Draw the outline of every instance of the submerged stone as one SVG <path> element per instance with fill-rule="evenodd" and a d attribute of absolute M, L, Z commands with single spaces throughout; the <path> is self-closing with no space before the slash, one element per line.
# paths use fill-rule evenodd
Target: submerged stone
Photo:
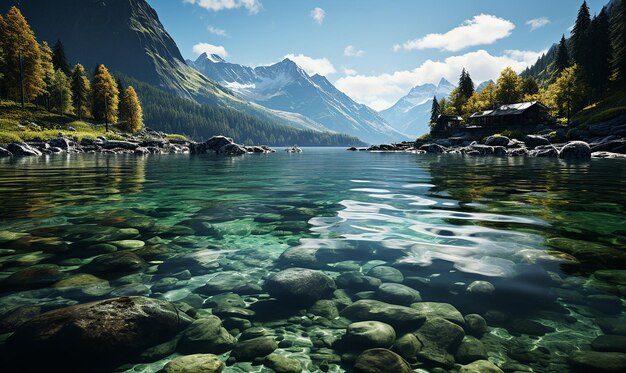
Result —
<path fill-rule="evenodd" d="M 354 373 L 387 373 L 391 372 L 398 373 L 412 373 L 413 371 L 407 362 L 399 355 L 389 350 L 381 348 L 376 348 L 367 350 L 361 353 L 357 358 L 354 365 Z"/>
<path fill-rule="evenodd" d="M 236 340 L 226 329 L 222 327 L 222 322 L 217 316 L 210 316 L 208 317 L 199 319 L 194 321 L 184 332 L 178 346 L 181 350 L 187 353 L 208 352 L 220 354 L 230 350 L 235 346 Z"/>
<path fill-rule="evenodd" d="M 575 368 L 589 372 L 623 372 L 626 365 L 626 353 L 616 352 L 576 351 L 569 358 L 570 364 Z"/>
<path fill-rule="evenodd" d="M 467 334 L 480 338 L 483 334 L 487 332 L 487 324 L 485 319 L 481 316 L 477 314 L 469 314 L 464 317 L 465 324 L 464 328 Z"/>
<path fill-rule="evenodd" d="M 407 333 L 400 337 L 397 338 L 392 348 L 392 350 L 404 358 L 410 361 L 414 361 L 418 351 L 422 348 L 422 344 L 413 333 Z"/>
<path fill-rule="evenodd" d="M 622 352 L 626 353 L 626 336 L 618 335 L 601 335 L 592 341 L 591 345 L 593 350 L 603 352 Z"/>
<path fill-rule="evenodd" d="M 82 267 L 85 271 L 106 276 L 137 271 L 146 265 L 145 261 L 135 254 L 127 251 L 123 251 L 119 252 L 115 252 L 98 256 L 89 263 Z"/>
<path fill-rule="evenodd" d="M 61 280 L 68 275 L 62 271 L 59 266 L 52 264 L 38 264 L 18 271 L 14 273 L 5 280 L 4 284 L 11 289 L 31 289 L 45 287 L 53 284 L 56 282 Z"/>
<path fill-rule="evenodd" d="M 358 347 L 363 349 L 376 348 L 390 348 L 394 343 L 396 336 L 395 330 L 390 325 L 376 321 L 363 321 L 351 324 L 348 326 L 345 337 L 345 341 L 349 344 L 351 348 Z"/>
<path fill-rule="evenodd" d="M 192 355 L 182 356 L 174 359 L 165 365 L 163 369 L 163 373 L 221 373 L 225 365 L 216 355 L 210 354 L 194 354 Z"/>
<path fill-rule="evenodd" d="M 288 300 L 292 302 L 308 303 L 312 303 L 331 294 L 336 288 L 335 282 L 323 273 L 319 271 L 301 268 L 292 268 L 270 275 L 266 280 L 264 286 L 265 290 L 272 296 L 282 300 Z"/>
<path fill-rule="evenodd" d="M 360 300 L 345 308 L 340 314 L 354 321 L 368 321 L 370 320 L 383 322 L 391 325 L 395 327 L 406 328 L 417 328 L 424 323 L 426 317 L 418 311 L 412 308 L 404 306 L 390 304 L 374 300 Z"/>
<path fill-rule="evenodd" d="M 171 339 L 192 321 L 179 311 L 170 303 L 159 300 L 141 297 L 124 297 L 62 308 L 39 315 L 20 326 L 7 341 L 7 348 L 10 353 L 10 362 L 23 367 L 23 371 L 89 371 L 110 369 L 122 363 L 127 362 L 147 348 Z"/>
<path fill-rule="evenodd" d="M 487 360 L 479 360 L 472 363 L 465 365 L 460 368 L 459 373 L 505 373 L 494 364 Z"/>
<path fill-rule="evenodd" d="M 486 349 L 484 345 L 481 341 L 474 337 L 470 336 L 465 336 L 461 343 L 457 349 L 455 355 L 455 361 L 462 364 L 467 364 L 473 362 L 477 360 L 483 360 L 487 358 L 487 353 Z"/>
<path fill-rule="evenodd" d="M 401 284 L 395 283 L 382 283 L 376 291 L 375 297 L 380 300 L 391 303 L 405 305 L 409 305 L 415 302 L 421 301 L 421 297 L 419 291 L 413 289 L 407 286 Z"/>
<path fill-rule="evenodd" d="M 370 276 L 377 278 L 385 282 L 403 283 L 404 277 L 401 272 L 397 269 L 392 267 L 386 266 L 376 266 L 369 270 L 367 274 Z"/>
<path fill-rule="evenodd" d="M 277 354 L 273 353 L 265 357 L 264 361 L 264 365 L 269 368 L 273 370 L 277 373 L 301 373 L 302 371 L 301 365 L 299 361 Z"/>
<path fill-rule="evenodd" d="M 442 318 L 453 322 L 460 325 L 464 325 L 464 319 L 461 313 L 453 306 L 447 303 L 427 302 L 420 302 L 411 304 L 411 308 L 415 309 L 422 315 L 427 318 Z"/>
<path fill-rule="evenodd" d="M 258 357 L 264 357 L 275 351 L 279 347 L 273 337 L 260 337 L 238 342 L 229 355 L 239 361 L 251 361 Z"/>

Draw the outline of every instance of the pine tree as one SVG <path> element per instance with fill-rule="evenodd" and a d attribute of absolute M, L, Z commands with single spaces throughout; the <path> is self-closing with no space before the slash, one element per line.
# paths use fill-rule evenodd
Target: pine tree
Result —
<path fill-rule="evenodd" d="M 534 95 L 538 93 L 539 93 L 539 86 L 536 80 L 533 76 L 530 76 L 523 79 L 521 85 L 521 94 L 524 95 Z"/>
<path fill-rule="evenodd" d="M 65 53 L 64 47 L 61 41 L 58 39 L 53 48 L 53 62 L 55 70 L 59 69 L 64 72 L 68 76 L 70 76 L 71 70 L 68 60 Z"/>
<path fill-rule="evenodd" d="M 5 62 L 4 55 L 4 45 L 2 36 L 4 31 L 3 31 L 5 27 L 4 17 L 0 14 L 0 98 L 1 100 L 4 96 L 4 72 L 5 68 L 4 63 Z"/>
<path fill-rule="evenodd" d="M 120 119 L 126 130 L 132 133 L 138 132 L 143 126 L 143 114 L 139 98 L 136 92 L 132 86 L 129 86 L 124 92 L 123 98 L 120 104 Z"/>
<path fill-rule="evenodd" d="M 434 96 L 433 99 L 431 110 L 431 114 L 430 123 L 434 123 L 438 120 L 437 119 L 441 113 L 441 109 L 439 105 L 439 103 L 436 96 Z"/>
<path fill-rule="evenodd" d="M 515 103 L 520 101 L 522 97 L 521 90 L 521 78 L 512 68 L 508 67 L 502 71 L 497 81 L 496 99 L 499 105 L 503 105 Z"/>
<path fill-rule="evenodd" d="M 107 68 L 103 65 L 99 65 L 93 78 L 92 83 L 92 113 L 95 119 L 99 121 L 104 121 L 107 125 L 110 123 L 116 123 L 118 119 L 117 112 L 118 114 L 119 94 L 117 85 Z"/>
<path fill-rule="evenodd" d="M 611 21 L 611 38 L 613 42 L 613 54 L 611 66 L 612 66 L 612 78 L 622 87 L 626 85 L 626 1 L 622 0 Z"/>
<path fill-rule="evenodd" d="M 77 64 L 74 68 L 72 73 L 71 80 L 72 100 L 75 114 L 79 117 L 80 120 L 89 115 L 89 111 L 90 83 L 86 75 L 85 69 L 81 64 Z"/>
<path fill-rule="evenodd" d="M 463 68 L 461 75 L 459 79 L 459 83 L 458 85 L 461 95 L 467 99 L 473 95 L 474 91 L 474 84 L 471 78 L 469 73 Z"/>
<path fill-rule="evenodd" d="M 586 1 L 583 1 L 583 3 L 580 7 L 576 21 L 571 33 L 571 48 L 572 46 L 571 56 L 574 64 L 578 64 L 580 69 L 581 67 L 585 73 L 588 71 L 589 63 L 590 40 L 589 39 L 588 30 L 591 23 L 591 16 Z"/>
<path fill-rule="evenodd" d="M 555 77 L 559 75 L 562 71 L 570 66 L 570 58 L 566 40 L 564 35 L 563 35 L 558 46 L 556 54 L 555 63 Z"/>
<path fill-rule="evenodd" d="M 2 34 L 0 38 L 3 42 L 5 83 L 9 99 L 21 102 L 23 107 L 26 101 L 31 101 L 44 92 L 44 73 L 41 62 L 41 53 L 40 46 L 37 42 L 32 30 L 17 7 L 12 6 L 4 19 L 4 23 L 2 27 Z"/>
<path fill-rule="evenodd" d="M 45 90 L 43 93 L 41 98 L 42 104 L 47 110 L 50 110 L 50 94 L 52 82 L 53 77 L 55 72 L 52 61 L 53 56 L 50 48 L 45 40 L 41 45 L 41 60 L 42 68 L 44 72 L 44 78 Z"/>
<path fill-rule="evenodd" d="M 593 98 L 597 99 L 601 97 L 608 86 L 611 73 L 611 68 L 610 64 L 612 51 L 610 36 L 610 25 L 608 16 L 604 7 L 595 19 L 594 17 L 589 29 L 589 37 L 593 42 L 591 46 L 590 57 L 590 67 L 588 80 L 592 91 Z"/>
<path fill-rule="evenodd" d="M 69 79 L 61 69 L 57 69 L 52 78 L 50 90 L 50 103 L 53 110 L 60 114 L 71 113 L 72 111 L 72 97 Z"/>

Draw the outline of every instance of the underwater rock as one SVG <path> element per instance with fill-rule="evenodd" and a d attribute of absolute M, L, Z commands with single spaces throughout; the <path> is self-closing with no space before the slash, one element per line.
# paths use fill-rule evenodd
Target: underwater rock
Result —
<path fill-rule="evenodd" d="M 442 318 L 460 325 L 464 325 L 464 319 L 462 315 L 455 307 L 450 304 L 446 303 L 428 302 L 420 302 L 411 304 L 411 308 L 415 309 L 422 315 L 427 318 Z"/>
<path fill-rule="evenodd" d="M 300 268 L 291 268 L 270 275 L 265 281 L 264 288 L 270 295 L 280 300 L 289 300 L 290 302 L 309 303 L 313 303 L 318 300 L 325 297 L 334 291 L 336 288 L 335 282 L 323 273 L 315 270 Z"/>
<path fill-rule="evenodd" d="M 515 332 L 525 334 L 539 336 L 543 335 L 549 332 L 553 332 L 554 328 L 546 326 L 541 323 L 532 320 L 524 319 L 515 319 L 511 324 L 511 330 Z"/>
<path fill-rule="evenodd" d="M 293 247 L 286 250 L 280 255 L 279 260 L 290 266 L 294 266 L 307 268 L 318 269 L 322 266 L 318 261 L 316 255 L 318 251 L 318 248 L 298 247 Z"/>
<path fill-rule="evenodd" d="M 382 301 L 391 303 L 395 304 L 408 305 L 415 302 L 421 301 L 421 297 L 419 292 L 407 286 L 401 284 L 395 283 L 382 283 L 378 288 L 375 294 L 375 298 Z"/>
<path fill-rule="evenodd" d="M 424 323 L 426 317 L 413 308 L 385 303 L 375 300 L 360 300 L 345 308 L 340 314 L 345 317 L 353 321 L 378 321 L 386 323 L 394 327 L 405 328 L 412 328 L 416 329 Z"/>
<path fill-rule="evenodd" d="M 433 318 L 428 320 L 415 334 L 418 339 L 423 345 L 418 353 L 418 357 L 446 367 L 451 367 L 454 363 L 454 358 L 450 352 L 455 350 L 460 344 L 465 336 L 465 332 L 460 326 L 442 318 Z"/>
<path fill-rule="evenodd" d="M 243 299 L 240 295 L 233 293 L 225 293 L 221 294 L 218 294 L 211 297 L 206 300 L 203 305 L 204 308 L 225 307 L 245 307 L 246 305 Z"/>
<path fill-rule="evenodd" d="M 164 366 L 162 373 L 220 373 L 224 368 L 224 364 L 216 355 L 210 354 L 194 354 L 192 355 L 188 355 L 175 358 Z"/>
<path fill-rule="evenodd" d="M 593 350 L 601 352 L 622 352 L 626 353 L 626 336 L 618 335 L 601 335 L 592 341 L 591 345 Z"/>
<path fill-rule="evenodd" d="M 7 341 L 7 349 L 11 355 L 11 362 L 20 365 L 24 371 L 83 371 L 106 370 L 128 361 L 147 348 L 171 339 L 191 322 L 190 318 L 180 312 L 169 302 L 142 297 L 125 297 L 72 306 L 55 310 L 39 315 L 20 326 Z"/>
<path fill-rule="evenodd" d="M 460 368 L 459 373 L 505 373 L 494 364 L 487 360 L 479 360 L 472 363 L 465 365 Z"/>
<path fill-rule="evenodd" d="M 412 373 L 413 371 L 407 362 L 399 355 L 389 350 L 381 348 L 376 348 L 367 350 L 361 353 L 357 358 L 354 365 L 354 373 L 387 373 L 391 372 L 398 373 Z"/>
<path fill-rule="evenodd" d="M 349 344 L 351 348 L 358 347 L 362 349 L 379 348 L 390 348 L 393 344 L 396 338 L 395 330 L 390 325 L 376 321 L 363 321 L 350 324 L 347 329 L 345 336 L 345 341 Z"/>
<path fill-rule="evenodd" d="M 471 283 L 467 287 L 466 291 L 471 294 L 480 295 L 492 295 L 495 291 L 495 287 L 490 282 L 486 281 L 475 281 Z"/>
<path fill-rule="evenodd" d="M 14 331 L 16 329 L 22 325 L 29 320 L 39 315 L 41 311 L 41 307 L 36 305 L 24 305 L 13 309 L 3 315 L 0 319 L 0 334 Z"/>
<path fill-rule="evenodd" d="M 232 292 L 242 294 L 249 294 L 258 292 L 262 289 L 258 285 L 250 283 L 249 277 L 241 273 L 232 271 L 225 271 L 218 273 L 213 277 L 207 281 L 205 285 L 195 290 L 196 292 L 207 295 L 213 295 L 223 293 Z"/>
<path fill-rule="evenodd" d="M 625 320 L 621 318 L 614 317 L 612 318 L 599 318 L 596 320 L 599 326 L 604 333 L 609 334 L 626 335 L 626 324 Z"/>
<path fill-rule="evenodd" d="M 269 368 L 274 370 L 274 372 L 279 373 L 301 373 L 302 371 L 301 365 L 299 361 L 277 354 L 271 354 L 266 356 L 264 360 L 264 365 Z"/>
<path fill-rule="evenodd" d="M 339 312 L 336 304 L 334 300 L 321 299 L 321 300 L 316 301 L 314 305 L 309 309 L 309 312 L 315 315 L 327 318 L 328 319 L 334 319 L 339 317 Z"/>
<path fill-rule="evenodd" d="M 22 269 L 14 273 L 4 281 L 4 285 L 10 289 L 32 289 L 46 287 L 68 276 L 67 274 L 60 270 L 59 266 L 52 264 L 39 264 L 26 268 Z"/>
<path fill-rule="evenodd" d="M 106 277 L 133 272 L 141 269 L 146 265 L 145 261 L 135 254 L 128 251 L 123 251 L 119 252 L 114 252 L 107 254 L 103 254 L 96 257 L 89 263 L 81 267 L 84 271 L 105 276 Z"/>
<path fill-rule="evenodd" d="M 184 332 L 178 346 L 180 350 L 187 353 L 208 352 L 220 354 L 230 350 L 235 346 L 236 340 L 222 325 L 222 321 L 216 316 L 210 316 L 208 317 L 199 319 L 194 321 Z"/>
<path fill-rule="evenodd" d="M 407 333 L 402 336 L 396 339 L 396 340 L 392 347 L 392 351 L 393 351 L 401 356 L 411 362 L 414 361 L 418 351 L 422 348 L 422 344 L 413 333 Z"/>
<path fill-rule="evenodd" d="M 235 358 L 238 362 L 245 361 L 252 361 L 258 357 L 264 357 L 275 351 L 279 347 L 273 337 L 260 337 L 238 342 L 229 355 Z"/>
<path fill-rule="evenodd" d="M 487 332 L 487 324 L 484 318 L 477 314 L 469 314 L 464 317 L 465 324 L 464 328 L 467 334 L 480 338 L 483 334 Z"/>
<path fill-rule="evenodd" d="M 579 351 L 577 351 L 570 356 L 568 360 L 573 367 L 588 372 L 623 372 L 626 365 L 626 353 L 614 352 Z"/>
<path fill-rule="evenodd" d="M 465 336 L 456 351 L 455 356 L 455 361 L 462 364 L 467 364 L 477 360 L 482 360 L 487 358 L 487 353 L 486 349 L 484 345 L 481 341 L 474 337 L 470 336 Z"/>
<path fill-rule="evenodd" d="M 382 284 L 381 280 L 375 277 L 365 275 L 360 272 L 354 271 L 349 272 L 344 272 L 339 275 L 336 279 L 337 287 L 358 291 L 366 291 L 375 290 Z"/>
<path fill-rule="evenodd" d="M 376 266 L 369 270 L 367 274 L 370 276 L 377 278 L 385 282 L 401 283 L 404 281 L 404 277 L 401 272 L 397 269 L 392 267 L 386 266 Z"/>

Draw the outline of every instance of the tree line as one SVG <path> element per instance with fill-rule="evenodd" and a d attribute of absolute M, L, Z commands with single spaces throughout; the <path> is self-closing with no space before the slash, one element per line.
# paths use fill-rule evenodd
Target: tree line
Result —
<path fill-rule="evenodd" d="M 529 68 L 520 76 L 510 66 L 503 70 L 495 83 L 489 82 L 480 92 L 476 91 L 469 73 L 463 68 L 457 85 L 448 98 L 434 99 L 431 111 L 431 124 L 442 114 L 460 115 L 467 121 L 472 113 L 494 109 L 501 105 L 531 101 L 539 101 L 550 108 L 552 116 L 568 123 L 574 114 L 585 107 L 623 89 L 626 84 L 626 1 L 619 2 L 611 17 L 605 7 L 592 18 L 587 3 L 583 0 L 568 42 L 564 34 L 557 46 L 551 50 L 552 56 L 541 56 L 533 67 Z"/>
<path fill-rule="evenodd" d="M 104 122 L 108 129 L 108 123 L 117 124 L 126 131 L 137 132 L 143 127 L 143 111 L 139 97 L 133 86 L 122 88 L 103 64 L 97 66 L 90 80 L 84 67 L 78 63 L 72 68 L 68 62 L 62 42 L 58 40 L 52 50 L 46 41 L 39 43 L 33 31 L 16 6 L 10 8 L 6 15 L 0 15 L 0 97 L 21 103 L 22 107 L 27 103 L 34 103 L 59 114 L 76 115 L 79 120 L 91 118 L 99 122 Z"/>

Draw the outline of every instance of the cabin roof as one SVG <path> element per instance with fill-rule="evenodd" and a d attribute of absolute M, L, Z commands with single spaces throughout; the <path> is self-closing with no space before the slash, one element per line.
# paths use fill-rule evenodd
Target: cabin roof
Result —
<path fill-rule="evenodd" d="M 463 121 L 463 119 L 461 116 L 455 115 L 440 115 L 437 117 L 437 121 L 443 120 L 452 121 Z"/>
<path fill-rule="evenodd" d="M 470 118 L 493 117 L 499 116 L 520 115 L 524 113 L 527 110 L 536 105 L 540 107 L 541 109 L 548 110 L 546 106 L 541 103 L 537 101 L 530 101 L 532 102 L 527 102 L 503 105 L 494 110 L 483 111 L 472 114 Z"/>

